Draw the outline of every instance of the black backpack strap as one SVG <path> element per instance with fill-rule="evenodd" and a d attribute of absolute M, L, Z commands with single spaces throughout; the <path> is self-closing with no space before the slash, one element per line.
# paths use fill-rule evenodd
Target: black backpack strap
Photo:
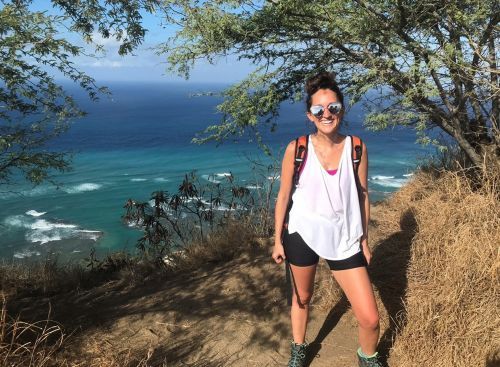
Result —
<path fill-rule="evenodd" d="M 353 163 L 356 175 L 358 172 L 358 168 L 361 160 L 363 147 L 363 143 L 361 139 L 359 137 L 355 136 L 351 136 L 352 142 L 352 155 Z"/>
<path fill-rule="evenodd" d="M 361 191 L 361 184 L 359 178 L 358 169 L 361 161 L 363 148 L 363 141 L 358 137 L 353 135 L 351 136 L 352 148 L 352 159 L 355 177 L 356 184 L 358 191 L 358 195 Z"/>

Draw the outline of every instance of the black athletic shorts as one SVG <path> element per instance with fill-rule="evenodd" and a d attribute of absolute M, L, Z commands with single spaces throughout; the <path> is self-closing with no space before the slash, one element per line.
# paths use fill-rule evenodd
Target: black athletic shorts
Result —
<path fill-rule="evenodd" d="M 285 228 L 283 235 L 283 244 L 286 258 L 292 265 L 299 266 L 309 266 L 317 264 L 319 261 L 319 257 L 305 242 L 300 235 L 296 232 L 289 234 Z M 367 263 L 362 251 L 361 251 L 346 259 L 338 260 L 326 260 L 331 270 L 344 270 L 359 267 L 366 267 Z"/>

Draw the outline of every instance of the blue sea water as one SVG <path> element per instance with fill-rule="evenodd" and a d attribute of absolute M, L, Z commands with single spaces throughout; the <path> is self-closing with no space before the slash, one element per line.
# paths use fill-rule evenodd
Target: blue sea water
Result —
<path fill-rule="evenodd" d="M 192 96 L 198 92 L 223 90 L 223 85 L 141 83 L 118 83 L 107 84 L 112 92 L 112 98 L 103 97 L 98 103 L 90 102 L 74 87 L 68 86 L 88 115 L 74 123 L 69 132 L 51 144 L 57 149 L 74 151 L 73 171 L 55 176 L 59 186 L 44 184 L 34 187 L 24 183 L 9 187 L 0 187 L 0 259 L 41 259 L 49 253 L 57 253 L 64 257 L 87 257 L 92 246 L 102 253 L 117 250 L 133 250 L 141 232 L 122 223 L 123 206 L 129 197 L 140 201 L 147 201 L 153 191 L 160 190 L 175 192 L 185 173 L 195 170 L 202 180 L 214 174 L 216 179 L 230 172 L 243 183 L 253 188 L 252 164 L 249 158 L 267 163 L 271 162 L 247 136 L 217 146 L 213 143 L 202 145 L 190 144 L 191 138 L 207 126 L 218 122 L 220 117 L 215 107 L 222 99 L 216 95 Z M 372 200 L 380 200 L 403 185 L 415 170 L 417 158 L 426 156 L 429 151 L 415 143 L 415 134 L 410 130 L 400 128 L 380 133 L 367 132 L 362 126 L 364 111 L 361 106 L 353 106 L 347 113 L 348 125 L 343 132 L 361 136 L 369 149 L 370 166 L 369 179 Z M 281 108 L 276 131 L 264 136 L 276 159 L 280 160 L 283 149 L 289 141 L 297 136 L 310 132 L 310 126 L 305 116 L 303 103 L 285 103 Z"/>

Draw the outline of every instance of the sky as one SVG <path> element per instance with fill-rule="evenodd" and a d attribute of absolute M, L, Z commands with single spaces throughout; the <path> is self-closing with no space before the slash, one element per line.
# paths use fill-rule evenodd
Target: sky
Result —
<path fill-rule="evenodd" d="M 167 70 L 166 56 L 157 56 L 152 48 L 175 34 L 174 26 L 162 26 L 160 17 L 145 13 L 143 17 L 145 27 L 148 31 L 143 44 L 134 51 L 134 55 L 118 56 L 119 43 L 114 39 L 105 39 L 96 33 L 93 41 L 103 45 L 106 51 L 106 55 L 100 55 L 96 58 L 81 56 L 73 60 L 78 68 L 98 81 L 136 81 L 159 82 L 185 82 L 184 78 L 178 76 Z M 216 65 L 212 65 L 205 61 L 198 62 L 192 70 L 188 82 L 197 83 L 217 83 L 230 84 L 241 80 L 253 70 L 254 66 L 245 61 L 239 61 L 233 56 L 219 59 Z M 53 12 L 50 0 L 37 0 L 32 7 L 33 10 Z M 93 53 L 95 48 L 87 46 L 81 38 L 74 35 L 62 33 L 68 39 L 85 48 L 88 53 Z"/>

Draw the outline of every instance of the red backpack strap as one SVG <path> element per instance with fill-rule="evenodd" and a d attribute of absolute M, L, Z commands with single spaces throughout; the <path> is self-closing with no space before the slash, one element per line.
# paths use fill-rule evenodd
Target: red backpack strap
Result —
<path fill-rule="evenodd" d="M 299 178 L 304 166 L 307 157 L 308 141 L 309 143 L 308 135 L 304 135 L 297 138 L 295 141 L 294 167 L 293 184 L 296 186 L 298 183 Z"/>
<path fill-rule="evenodd" d="M 308 140 L 309 142 L 308 135 L 304 136 L 301 136 L 295 139 L 294 168 L 293 166 L 294 171 L 293 175 L 291 192 L 289 197 L 289 201 L 287 207 L 286 214 L 284 220 L 284 227 L 286 228 L 288 224 L 288 220 L 289 212 L 291 208 L 292 204 L 292 196 L 297 185 L 299 180 L 300 174 L 304 166 L 307 156 Z"/>

